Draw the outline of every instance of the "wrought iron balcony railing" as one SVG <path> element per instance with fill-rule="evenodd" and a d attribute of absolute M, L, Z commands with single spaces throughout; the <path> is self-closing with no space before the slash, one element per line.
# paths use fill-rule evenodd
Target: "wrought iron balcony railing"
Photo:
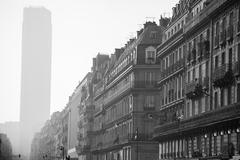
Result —
<path fill-rule="evenodd" d="M 186 88 L 186 94 L 187 98 L 191 99 L 195 99 L 201 97 L 206 91 L 209 87 L 209 77 L 204 77 L 203 79 L 201 78 L 196 79 L 192 81 L 189 83 L 187 83 Z"/>
<path fill-rule="evenodd" d="M 215 87 L 219 87 L 221 88 L 229 86 L 233 84 L 235 79 L 234 78 L 233 72 L 232 69 L 232 64 L 225 64 L 221 66 L 214 69 L 213 76 L 213 86 Z"/>
<path fill-rule="evenodd" d="M 172 65 L 167 68 L 161 72 L 160 76 L 160 80 L 164 79 L 165 78 L 169 75 L 177 71 L 183 67 L 184 67 L 184 59 L 185 58 L 181 59 Z"/>
<path fill-rule="evenodd" d="M 201 97 L 203 94 L 203 90 L 202 92 L 203 88 L 202 85 L 197 81 L 199 80 L 195 80 L 193 81 L 192 81 L 186 85 L 186 94 L 187 98 L 191 99 L 195 99 Z"/>

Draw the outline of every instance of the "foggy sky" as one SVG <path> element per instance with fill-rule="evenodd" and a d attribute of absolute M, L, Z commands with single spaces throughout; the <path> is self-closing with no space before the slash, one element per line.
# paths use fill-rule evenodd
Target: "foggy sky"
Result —
<path fill-rule="evenodd" d="M 179 0 L 140 0 L 121 0 L 116 1 L 110 0 L 0 0 L 0 76 L 0 122 L 19 120 L 20 99 L 21 55 L 21 46 L 22 22 L 23 8 L 27 6 L 43 6 L 50 10 L 52 14 L 52 27 L 53 31 L 52 54 L 52 72 L 51 105 L 51 113 L 55 111 L 63 109 L 68 100 L 68 96 L 70 96 L 79 82 L 86 74 L 89 71 L 92 64 L 92 59 L 98 52 L 110 54 L 117 48 L 122 47 L 131 36 L 135 35 L 135 33 L 142 25 L 146 21 L 146 17 L 154 17 L 157 22 L 161 14 L 168 12 L 171 13 L 172 9 Z"/>

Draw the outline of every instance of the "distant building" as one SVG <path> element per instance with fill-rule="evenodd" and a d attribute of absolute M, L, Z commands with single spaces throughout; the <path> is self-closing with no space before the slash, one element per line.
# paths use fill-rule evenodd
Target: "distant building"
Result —
<path fill-rule="evenodd" d="M 79 111 L 78 134 L 78 145 L 76 148 L 78 155 L 78 160 L 90 160 L 92 159 L 91 150 L 90 150 L 93 134 L 92 135 L 93 127 L 93 113 L 94 109 L 93 102 L 92 81 L 92 73 L 88 73 L 82 81 L 80 82 L 82 97 L 78 107 Z"/>
<path fill-rule="evenodd" d="M 30 7 L 28 8 L 24 8 L 23 18 L 22 39 L 22 59 L 21 92 L 20 120 L 21 138 L 20 148 L 21 150 L 21 154 L 28 157 L 30 152 L 30 146 L 34 133 L 40 130 L 44 123 L 50 116 L 50 98 L 51 66 L 51 46 L 52 36 L 51 19 L 51 15 L 50 11 L 44 8 L 40 7 Z"/>
<path fill-rule="evenodd" d="M 12 146 L 12 150 L 13 154 L 19 154 L 20 152 L 19 148 L 20 136 L 19 137 L 20 131 L 19 126 L 19 122 L 6 122 L 1 124 L 0 125 L 0 133 L 3 133 L 7 135 L 11 142 Z"/>
<path fill-rule="evenodd" d="M 12 148 L 11 143 L 9 139 L 6 134 L 0 133 L 0 160 L 11 160 L 12 158 Z"/>
<path fill-rule="evenodd" d="M 46 121 L 45 125 L 44 126 L 41 130 L 41 131 L 35 134 L 31 144 L 31 149 L 30 160 L 42 159 L 44 157 L 47 159 L 57 160 L 63 157 L 61 149 L 62 144 L 58 142 L 61 142 L 62 132 L 62 112 L 54 112 L 52 115 L 50 120 Z"/>
<path fill-rule="evenodd" d="M 82 105 L 84 104 L 85 100 L 89 95 L 89 91 L 88 93 L 89 88 L 88 84 L 91 78 L 91 73 L 88 73 L 85 78 L 81 81 L 75 89 L 73 93 L 69 98 L 69 103 L 68 101 L 67 107 L 69 108 L 68 113 L 68 118 L 69 116 L 68 123 L 68 154 L 71 158 L 72 159 L 78 159 L 79 150 L 80 148 L 89 144 L 89 140 L 87 143 L 87 140 L 83 141 L 80 139 L 85 137 L 89 128 L 85 128 L 84 126 L 83 130 L 79 125 L 82 123 L 89 122 L 91 118 L 87 117 L 83 117 L 79 114 L 81 110 L 79 110 Z"/>

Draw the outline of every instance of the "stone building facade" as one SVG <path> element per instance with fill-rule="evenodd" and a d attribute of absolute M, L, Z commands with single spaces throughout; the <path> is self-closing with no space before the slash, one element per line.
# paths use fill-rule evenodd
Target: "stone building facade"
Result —
<path fill-rule="evenodd" d="M 240 110 L 239 106 L 240 94 L 239 75 L 240 39 L 239 35 L 240 29 L 240 5 L 239 1 L 233 0 L 189 0 L 191 1 L 180 0 L 178 4 L 173 9 L 173 16 L 168 28 L 165 31 L 164 42 L 158 48 L 158 58 L 162 60 L 162 67 L 160 75 L 165 76 L 164 70 L 165 66 L 169 66 L 170 70 L 175 70 L 169 76 L 164 79 L 160 78 L 159 82 L 159 86 L 162 92 L 165 97 L 161 99 L 159 124 L 155 127 L 154 134 L 154 139 L 159 142 L 159 159 L 210 159 L 237 158 L 240 150 Z M 174 69 L 174 65 L 171 65 L 171 61 L 176 62 L 180 54 L 181 46 L 184 60 L 183 69 Z M 171 86 L 169 86 L 161 81 L 175 79 L 178 75 L 183 76 L 182 83 L 179 85 L 178 80 L 173 81 Z M 173 101 L 170 105 L 165 108 L 165 103 L 171 101 L 171 96 Z M 172 116 L 168 115 L 172 112 L 165 112 L 168 108 L 175 113 Z M 182 87 L 182 92 L 178 93 L 179 86 Z M 164 60 L 164 56 L 167 58 L 173 60 Z M 170 106 L 177 106 L 172 110 Z M 180 25 L 180 29 L 177 28 L 180 21 Z M 175 84 L 178 87 L 171 87 Z M 180 100 L 177 98 L 180 93 Z M 172 53 L 174 57 L 171 58 Z"/>
<path fill-rule="evenodd" d="M 158 71 L 160 68 L 159 62 L 156 58 L 156 48 L 161 42 L 162 28 L 153 22 L 148 22 L 144 24 L 144 28 L 139 31 L 137 37 L 128 41 L 124 48 L 116 49 L 114 54 L 113 54 L 108 58 L 99 60 L 98 56 L 95 62 L 101 61 L 101 63 L 94 63 L 93 68 L 93 86 L 94 96 L 93 98 L 95 107 L 93 131 L 93 140 L 91 148 L 91 151 L 93 155 L 93 160 L 127 160 L 136 159 L 140 160 L 149 159 L 158 159 L 158 143 L 151 141 L 151 138 L 156 121 L 157 116 L 155 112 L 158 105 L 157 97 L 159 94 L 159 90 L 157 87 L 157 77 L 160 75 Z"/>

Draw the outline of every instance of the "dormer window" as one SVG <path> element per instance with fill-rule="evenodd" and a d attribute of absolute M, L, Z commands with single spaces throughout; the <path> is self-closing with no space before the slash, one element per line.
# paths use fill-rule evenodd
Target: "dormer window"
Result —
<path fill-rule="evenodd" d="M 157 38 L 157 32 L 156 31 L 152 31 L 150 34 L 150 38 L 155 39 Z"/>
<path fill-rule="evenodd" d="M 146 49 L 145 62 L 147 64 L 155 64 L 156 62 L 156 51 L 154 47 L 149 47 Z"/>

